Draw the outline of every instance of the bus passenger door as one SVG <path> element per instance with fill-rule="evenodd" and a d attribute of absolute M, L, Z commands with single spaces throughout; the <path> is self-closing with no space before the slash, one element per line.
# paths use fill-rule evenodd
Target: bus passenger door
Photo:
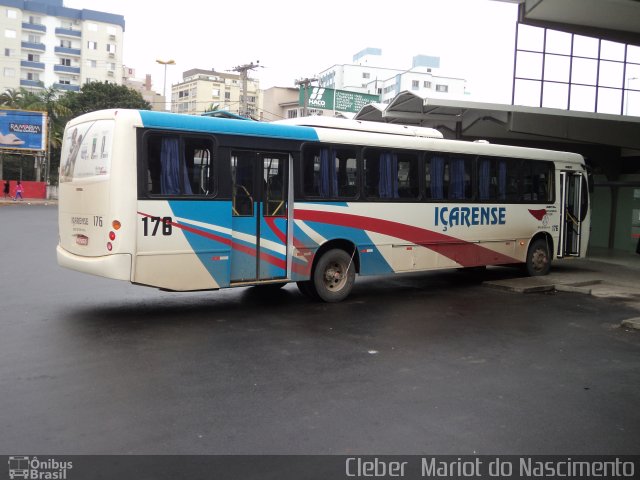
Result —
<path fill-rule="evenodd" d="M 560 188 L 561 192 L 560 205 L 560 232 L 557 257 L 560 258 L 568 256 L 579 256 L 581 250 L 582 228 L 582 222 L 587 212 L 582 210 L 588 208 L 583 200 L 588 193 L 582 189 L 585 189 L 582 172 L 562 171 L 560 174 Z"/>
<path fill-rule="evenodd" d="M 289 154 L 238 150 L 232 152 L 231 158 L 232 184 L 232 231 L 233 238 L 231 258 L 231 283 L 237 283 L 277 280 L 287 278 L 288 197 L 288 172 Z"/>

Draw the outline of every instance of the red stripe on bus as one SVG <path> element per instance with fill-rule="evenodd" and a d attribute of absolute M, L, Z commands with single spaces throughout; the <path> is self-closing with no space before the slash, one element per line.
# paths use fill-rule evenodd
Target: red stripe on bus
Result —
<path fill-rule="evenodd" d="M 287 241 L 286 235 L 281 231 L 278 228 L 275 223 L 275 217 L 264 217 L 265 221 L 269 227 L 272 231 L 282 243 L 286 245 Z"/>
<path fill-rule="evenodd" d="M 244 253 L 251 256 L 256 256 L 256 249 L 242 244 L 225 237 L 213 234 L 209 232 L 186 225 L 173 222 L 168 222 L 173 226 L 180 229 L 224 244 L 229 246 L 234 250 Z M 286 269 L 286 261 L 264 252 L 260 252 L 260 259 L 282 269 Z M 153 216 L 142 212 L 137 212 L 141 215 L 147 217 L 151 217 Z"/>
<path fill-rule="evenodd" d="M 506 264 L 520 262 L 517 259 L 494 251 L 485 247 L 453 237 L 429 230 L 404 224 L 397 222 L 350 214 L 311 210 L 296 209 L 293 217 L 297 220 L 316 222 L 333 225 L 356 228 L 398 238 L 434 251 L 453 260 L 463 266 L 471 266 L 487 264 Z"/>

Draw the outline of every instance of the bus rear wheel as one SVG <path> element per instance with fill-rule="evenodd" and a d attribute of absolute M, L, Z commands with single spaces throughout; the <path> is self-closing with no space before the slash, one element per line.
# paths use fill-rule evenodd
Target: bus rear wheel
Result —
<path fill-rule="evenodd" d="M 541 276 L 546 275 L 549 273 L 551 265 L 551 259 L 548 244 L 544 239 L 538 239 L 533 241 L 530 246 L 527 254 L 526 267 L 527 273 L 531 276 Z"/>
<path fill-rule="evenodd" d="M 348 296 L 352 289 L 355 279 L 355 267 L 353 264 L 352 258 L 346 251 L 339 249 L 332 249 L 323 254 L 316 265 L 313 273 L 312 284 L 311 286 L 319 298 L 324 301 L 330 303 L 340 302 Z"/>

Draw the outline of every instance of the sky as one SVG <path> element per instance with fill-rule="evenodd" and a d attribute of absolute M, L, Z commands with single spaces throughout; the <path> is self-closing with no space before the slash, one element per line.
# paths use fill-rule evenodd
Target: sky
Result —
<path fill-rule="evenodd" d="M 236 66 L 259 61 L 262 68 L 253 71 L 253 77 L 259 78 L 262 90 L 273 86 L 293 87 L 296 79 L 314 76 L 333 65 L 351 63 L 354 54 L 368 47 L 379 48 L 394 68 L 410 68 L 413 56 L 421 54 L 441 57 L 440 74 L 468 79 L 469 100 L 510 104 L 512 81 L 517 5 L 489 0 L 395 0 L 388 2 L 353 0 L 325 0 L 321 2 L 304 2 L 289 0 L 266 0 L 223 1 L 181 0 L 175 3 L 138 0 L 64 0 L 64 5 L 71 8 L 92 10 L 123 15 L 125 19 L 123 58 L 125 66 L 136 69 L 136 77 L 141 79 L 151 73 L 154 90 L 163 91 L 164 67 L 156 63 L 156 59 L 176 61 L 176 65 L 166 67 L 167 87 L 182 80 L 182 72 L 195 68 L 230 71 Z"/>

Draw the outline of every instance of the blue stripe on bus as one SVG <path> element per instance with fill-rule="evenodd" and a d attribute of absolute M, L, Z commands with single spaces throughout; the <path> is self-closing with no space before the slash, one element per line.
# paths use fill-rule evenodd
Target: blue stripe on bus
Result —
<path fill-rule="evenodd" d="M 364 230 L 357 228 L 347 226 L 333 225 L 311 221 L 306 221 L 307 226 L 326 239 L 345 239 L 352 242 L 360 252 L 359 256 L 360 260 L 360 274 L 365 275 L 376 275 L 394 273 L 393 269 L 375 245 L 375 243 Z M 305 244 L 305 239 L 309 238 L 296 226 L 295 234 L 300 236 L 296 239 L 299 247 L 304 247 L 314 249 L 317 245 L 311 240 L 312 244 Z M 368 251 L 365 253 L 361 252 L 364 248 Z"/>
<path fill-rule="evenodd" d="M 231 201 L 218 202 L 198 201 L 189 202 L 181 201 L 170 201 L 169 205 L 174 215 L 181 218 L 180 224 L 188 226 L 195 230 L 212 234 L 209 237 L 183 229 L 184 234 L 192 249 L 209 273 L 222 288 L 230 285 L 230 261 L 216 260 L 220 258 L 229 258 L 232 253 L 231 246 L 231 237 L 227 234 L 189 223 L 189 220 L 202 223 L 213 224 L 226 229 L 231 229 L 230 217 Z M 216 241 L 211 237 L 219 237 L 221 241 Z"/>
<path fill-rule="evenodd" d="M 190 131 L 264 137 L 305 141 L 319 141 L 318 135 L 314 128 L 301 126 L 285 125 L 247 120 L 242 120 L 215 118 L 200 116 L 175 114 L 165 112 L 139 111 L 144 127 L 151 128 L 159 128 L 171 130 Z"/>

